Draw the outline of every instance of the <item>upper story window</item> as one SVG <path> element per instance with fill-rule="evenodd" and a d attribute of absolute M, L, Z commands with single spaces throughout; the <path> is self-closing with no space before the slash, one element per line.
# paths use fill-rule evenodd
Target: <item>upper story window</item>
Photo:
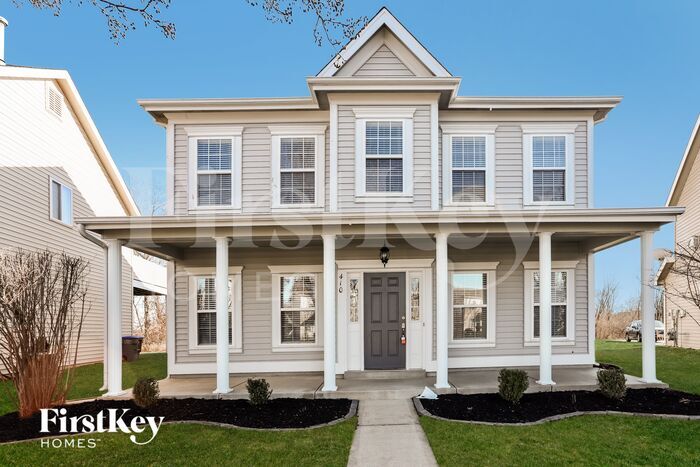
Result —
<path fill-rule="evenodd" d="M 576 124 L 523 125 L 524 171 L 524 205 L 574 205 L 574 152 L 573 143 Z"/>
<path fill-rule="evenodd" d="M 385 198 L 411 200 L 413 181 L 413 120 L 414 108 L 401 108 L 367 107 L 369 108 L 354 108 L 356 119 L 356 196 L 361 200 L 381 200 Z"/>
<path fill-rule="evenodd" d="M 574 288 L 576 262 L 556 261 L 552 263 L 551 282 L 551 316 L 552 342 L 561 344 L 574 342 L 575 306 Z M 525 290 L 526 300 L 525 321 L 525 342 L 531 344 L 539 342 L 540 310 L 540 284 L 539 265 L 535 262 L 525 262 Z"/>
<path fill-rule="evenodd" d="M 322 207 L 324 203 L 325 125 L 307 125 L 303 126 L 270 126 L 272 151 L 273 208 L 281 208 Z"/>
<path fill-rule="evenodd" d="M 445 123 L 441 125 L 443 134 L 443 202 L 445 206 L 460 206 L 464 205 L 489 206 L 494 204 L 495 180 L 494 172 L 495 162 L 495 125 L 457 124 Z"/>
<path fill-rule="evenodd" d="M 235 127 L 220 127 L 192 126 L 184 128 L 190 139 L 189 150 L 190 154 L 189 203 L 190 209 L 212 209 L 221 208 L 240 209 L 241 187 L 241 128 Z"/>
<path fill-rule="evenodd" d="M 71 188 L 60 182 L 50 178 L 50 217 L 51 219 L 67 225 L 72 225 L 73 221 L 73 193 Z"/>
<path fill-rule="evenodd" d="M 452 302 L 451 325 L 452 330 L 450 342 L 452 347 L 480 345 L 495 346 L 495 274 L 497 263 L 455 263 L 450 278 L 450 293 Z"/>

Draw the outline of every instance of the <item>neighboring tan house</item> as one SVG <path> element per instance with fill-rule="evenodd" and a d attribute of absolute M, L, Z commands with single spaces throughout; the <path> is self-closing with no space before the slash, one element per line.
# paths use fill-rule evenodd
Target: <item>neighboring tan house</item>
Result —
<path fill-rule="evenodd" d="M 685 208 L 685 213 L 677 218 L 675 225 L 674 250 L 681 246 L 689 252 L 700 251 L 700 164 L 696 163 L 700 150 L 700 115 L 696 122 L 679 167 L 666 204 L 668 207 L 681 206 Z M 687 299 L 689 297 L 687 284 L 688 276 L 674 271 L 675 258 L 671 256 L 663 260 L 657 276 L 657 284 L 665 289 L 664 300 L 664 316 L 666 344 L 700 349 L 700 309 L 697 304 Z M 675 334 L 677 341 L 669 340 Z"/>
<path fill-rule="evenodd" d="M 70 76 L 67 71 L 10 65 L 5 63 L 3 50 L 0 46 L 0 179 L 0 249 L 11 252 L 17 248 L 33 250 L 45 250 L 83 257 L 89 264 L 87 276 L 87 303 L 89 310 L 84 320 L 77 357 L 78 364 L 103 360 L 105 348 L 106 249 L 98 245 L 100 240 L 77 224 L 74 219 L 89 216 L 134 216 L 139 212 Z M 125 258 L 123 264 L 121 294 L 123 301 L 119 333 L 131 334 L 132 269 Z M 4 35 L 5 20 L 0 17 L 0 37 Z"/>
<path fill-rule="evenodd" d="M 435 375 L 436 388 L 449 387 L 448 372 L 460 369 L 539 366 L 538 383 L 552 385 L 552 365 L 593 366 L 595 359 L 593 254 L 640 236 L 643 277 L 651 278 L 653 232 L 683 211 L 678 208 L 595 209 L 593 205 L 593 132 L 620 101 L 617 97 L 459 97 L 460 82 L 385 8 L 315 76 L 307 79 L 311 96 L 298 98 L 142 100 L 140 104 L 166 132 L 168 215 L 160 217 L 96 217 L 80 219 L 87 229 L 103 236 L 110 245 L 111 260 L 117 264 L 121 244 L 168 260 L 168 375 L 217 374 L 216 392 L 227 393 L 230 373 L 324 372 L 323 391 L 336 391 L 337 377 L 370 370 L 413 370 Z M 653 337 L 644 340 L 644 381 L 655 382 L 653 290 L 643 288 L 643 318 Z M 120 393 L 120 365 L 109 367 L 109 393 Z M 119 336 L 110 334 L 108 346 L 116 351 Z M 109 282 L 109 291 L 120 289 L 118 280 Z"/>

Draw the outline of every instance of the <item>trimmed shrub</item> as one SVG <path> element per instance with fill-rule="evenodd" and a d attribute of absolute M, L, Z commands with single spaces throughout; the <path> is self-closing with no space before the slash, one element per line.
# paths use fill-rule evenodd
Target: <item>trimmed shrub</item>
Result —
<path fill-rule="evenodd" d="M 246 387 L 249 395 L 250 403 L 255 406 L 263 405 L 268 402 L 272 393 L 272 390 L 269 383 L 264 379 L 248 379 Z"/>
<path fill-rule="evenodd" d="M 139 378 L 133 388 L 133 397 L 136 405 L 142 408 L 148 408 L 154 405 L 157 401 L 159 397 L 159 386 L 156 379 L 148 377 L 149 378 Z"/>
<path fill-rule="evenodd" d="M 528 376 L 526 372 L 522 370 L 510 369 L 500 369 L 498 380 L 499 384 L 499 395 L 505 400 L 513 404 L 517 405 L 525 392 L 529 386 Z"/>
<path fill-rule="evenodd" d="M 622 370 L 618 368 L 606 368 L 604 369 L 599 369 L 597 375 L 599 390 L 607 397 L 611 399 L 620 400 L 625 396 L 626 390 L 626 383 L 625 376 Z"/>

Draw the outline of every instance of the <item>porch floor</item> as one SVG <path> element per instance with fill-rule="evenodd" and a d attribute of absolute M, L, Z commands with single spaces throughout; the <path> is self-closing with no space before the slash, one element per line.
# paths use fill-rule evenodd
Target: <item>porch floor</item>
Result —
<path fill-rule="evenodd" d="M 466 394 L 498 392 L 498 369 L 480 369 L 478 370 L 454 370 L 449 373 L 450 388 L 436 390 L 433 386 L 435 380 L 434 376 L 414 377 L 402 379 L 350 379 L 338 378 L 336 383 L 338 388 L 335 392 L 321 392 L 323 378 L 322 374 L 250 375 L 232 375 L 230 379 L 231 392 L 222 396 L 212 393 L 216 385 L 214 376 L 173 377 L 159 381 L 161 397 L 184 398 L 188 397 L 207 398 L 247 398 L 246 380 L 251 377 L 265 378 L 270 384 L 273 390 L 272 398 L 292 397 L 301 398 L 344 398 L 360 400 L 379 399 L 406 399 L 416 396 L 427 386 L 439 394 L 454 393 Z M 562 367 L 553 369 L 553 379 L 557 384 L 553 386 L 541 386 L 536 383 L 539 373 L 537 368 L 522 368 L 529 372 L 530 386 L 527 392 L 576 390 L 597 390 L 596 367 L 585 367 Z M 629 388 L 652 387 L 668 387 L 664 384 L 645 384 L 639 377 L 627 375 L 627 383 Z"/>

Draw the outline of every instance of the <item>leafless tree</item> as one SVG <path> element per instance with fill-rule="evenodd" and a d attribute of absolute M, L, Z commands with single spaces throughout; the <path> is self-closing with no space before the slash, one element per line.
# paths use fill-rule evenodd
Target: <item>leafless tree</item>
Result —
<path fill-rule="evenodd" d="M 97 9 L 107 21 L 110 36 L 116 43 L 125 38 L 128 32 L 136 29 L 137 23 L 143 22 L 144 27 L 156 27 L 166 38 L 175 39 L 176 28 L 174 23 L 163 18 L 163 11 L 171 6 L 173 0 L 12 0 L 16 5 L 29 4 L 35 8 L 49 10 L 56 16 L 60 16 L 64 4 L 73 3 L 79 6 L 87 4 Z M 354 37 L 367 21 L 365 16 L 355 18 L 345 17 L 345 0 L 244 0 L 250 5 L 262 8 L 267 19 L 273 22 L 291 24 L 297 14 L 308 15 L 315 18 L 313 30 L 314 41 L 320 46 L 325 41 L 336 48 L 346 40 Z"/>
<path fill-rule="evenodd" d="M 44 251 L 33 252 L 18 250 L 0 253 L 0 360 L 8 376 L 14 384 L 17 393 L 11 395 L 18 408 L 21 417 L 26 417 L 42 408 L 63 402 L 72 383 L 72 369 L 75 365 L 83 320 L 87 311 L 86 296 L 86 273 L 87 263 L 81 258 Z"/>
<path fill-rule="evenodd" d="M 700 242 L 693 242 L 688 244 L 678 243 L 673 254 L 674 260 L 664 284 L 664 292 L 669 308 L 674 308 L 692 323 L 700 327 Z M 677 329 L 676 325 L 678 321 L 678 313 L 671 319 L 674 326 L 672 330 L 677 337 Z"/>
<path fill-rule="evenodd" d="M 165 297 L 154 295 L 150 296 L 134 297 L 134 307 L 135 327 L 134 331 L 144 337 L 143 346 L 143 351 L 164 351 L 166 343 L 166 326 Z"/>
<path fill-rule="evenodd" d="M 618 284 L 614 281 L 610 281 L 605 283 L 602 289 L 597 293 L 596 308 L 595 315 L 597 320 L 599 317 L 607 313 L 614 313 L 616 304 Z"/>

